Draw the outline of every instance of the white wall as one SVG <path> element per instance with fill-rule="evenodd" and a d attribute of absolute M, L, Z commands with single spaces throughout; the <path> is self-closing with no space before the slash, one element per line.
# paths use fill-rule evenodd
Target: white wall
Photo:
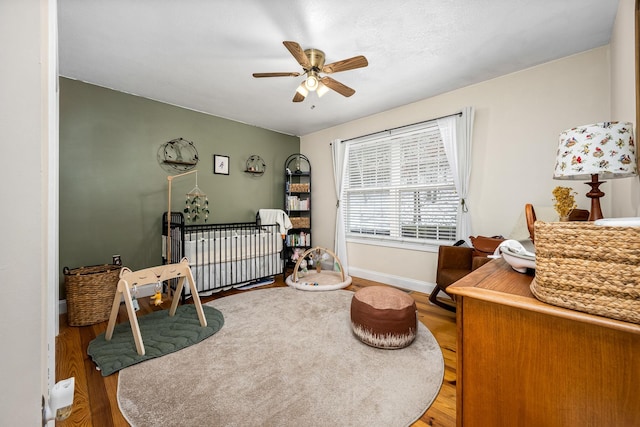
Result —
<path fill-rule="evenodd" d="M 472 215 L 473 234 L 490 235 L 508 235 L 518 221 L 526 203 L 542 206 L 552 206 L 552 189 L 557 185 L 571 186 L 579 193 L 578 202 L 580 207 L 589 209 L 589 201 L 583 196 L 589 188 L 580 182 L 554 181 L 552 177 L 559 132 L 574 126 L 607 120 L 611 110 L 610 93 L 609 46 L 596 49 L 461 89 L 339 126 L 303 136 L 301 140 L 301 151 L 311 159 L 313 170 L 313 244 L 333 248 L 335 200 L 329 142 L 334 139 L 344 139 L 453 113 L 466 105 L 476 108 L 472 171 L 469 204 Z M 392 283 L 407 279 L 427 284 L 435 282 L 436 253 L 408 251 L 356 244 L 348 244 L 349 265 L 353 275 Z M 602 200 L 604 215 L 612 211 L 610 197 Z M 608 194 L 610 187 L 608 183 L 600 187 Z"/>
<path fill-rule="evenodd" d="M 635 0 L 620 0 L 610 45 L 611 53 L 611 95 L 612 101 L 611 118 L 615 120 L 632 122 L 636 125 L 636 68 L 635 33 Z M 611 181 L 612 191 L 604 197 L 610 196 L 613 204 L 610 216 L 615 217 L 640 216 L 640 177 L 635 177 L 615 180 Z M 636 142 L 638 142 L 638 133 L 636 128 Z"/>
<path fill-rule="evenodd" d="M 48 237 L 48 152 L 49 40 L 48 27 L 49 7 L 55 8 L 55 1 L 35 0 L 0 1 L 0 49 L 2 60 L 0 68 L 0 128 L 2 132 L 3 165 L 0 169 L 0 199 L 6 202 L 0 210 L 2 241 L 0 248 L 0 277 L 3 305 L 0 315 L 0 382 L 3 388 L 0 404 L 0 426 L 41 426 L 41 395 L 47 395 L 47 343 L 48 303 L 55 297 L 47 295 Z"/>

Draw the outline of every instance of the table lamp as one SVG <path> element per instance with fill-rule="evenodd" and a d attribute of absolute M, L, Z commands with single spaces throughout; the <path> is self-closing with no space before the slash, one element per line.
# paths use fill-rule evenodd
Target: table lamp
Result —
<path fill-rule="evenodd" d="M 628 177 L 637 175 L 638 170 L 632 123 L 626 122 L 602 122 L 576 127 L 565 131 L 560 134 L 554 175 L 554 179 L 592 179 L 585 183 L 591 186 L 591 190 L 585 195 L 591 199 L 591 207 L 589 221 L 603 218 L 599 199 L 605 194 L 599 189 L 600 183 L 599 178 L 611 179 Z"/>

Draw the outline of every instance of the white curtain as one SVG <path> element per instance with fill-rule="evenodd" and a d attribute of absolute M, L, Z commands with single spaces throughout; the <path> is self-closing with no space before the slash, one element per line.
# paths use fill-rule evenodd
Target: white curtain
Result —
<path fill-rule="evenodd" d="M 336 206 L 336 221 L 335 226 L 334 251 L 343 266 L 344 274 L 348 276 L 348 262 L 343 210 L 340 199 L 343 187 L 343 176 L 345 159 L 346 145 L 340 140 L 334 140 L 331 144 L 333 167 L 336 196 L 337 201 Z"/>
<path fill-rule="evenodd" d="M 474 115 L 473 107 L 465 107 L 460 116 L 456 115 L 437 120 L 441 134 L 447 158 L 454 175 L 454 182 L 460 201 L 458 208 L 458 219 L 456 236 L 457 240 L 464 239 L 470 245 L 469 237 L 472 233 L 469 207 L 467 202 L 470 176 L 471 172 L 471 152 Z"/>

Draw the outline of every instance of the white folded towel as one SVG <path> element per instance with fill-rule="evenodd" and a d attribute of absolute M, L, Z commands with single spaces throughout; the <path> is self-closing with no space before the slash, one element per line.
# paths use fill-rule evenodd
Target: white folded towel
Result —
<path fill-rule="evenodd" d="M 621 218 L 611 218 L 599 219 L 594 221 L 594 225 L 601 226 L 624 226 L 629 227 L 640 226 L 640 217 L 625 217 Z"/>
<path fill-rule="evenodd" d="M 287 234 L 288 230 L 292 228 L 292 224 L 287 214 L 283 210 L 277 209 L 259 209 L 258 215 L 262 224 L 275 224 L 279 225 L 280 232 L 283 237 Z"/>

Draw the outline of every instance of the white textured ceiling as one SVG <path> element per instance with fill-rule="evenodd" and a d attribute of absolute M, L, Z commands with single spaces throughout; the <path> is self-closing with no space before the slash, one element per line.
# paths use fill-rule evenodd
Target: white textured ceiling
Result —
<path fill-rule="evenodd" d="M 618 4 L 616 0 L 272 0 L 59 0 L 59 71 L 63 76 L 292 135 L 303 135 L 596 47 L 609 43 Z M 332 74 L 333 78 L 356 90 L 348 99 L 332 91 L 320 99 L 314 92 L 301 104 L 290 101 L 303 77 L 253 78 L 252 72 L 302 71 L 301 67 L 281 43 L 286 40 L 296 41 L 304 48 L 323 49 L 328 63 L 363 54 L 369 61 L 369 67 Z"/>

